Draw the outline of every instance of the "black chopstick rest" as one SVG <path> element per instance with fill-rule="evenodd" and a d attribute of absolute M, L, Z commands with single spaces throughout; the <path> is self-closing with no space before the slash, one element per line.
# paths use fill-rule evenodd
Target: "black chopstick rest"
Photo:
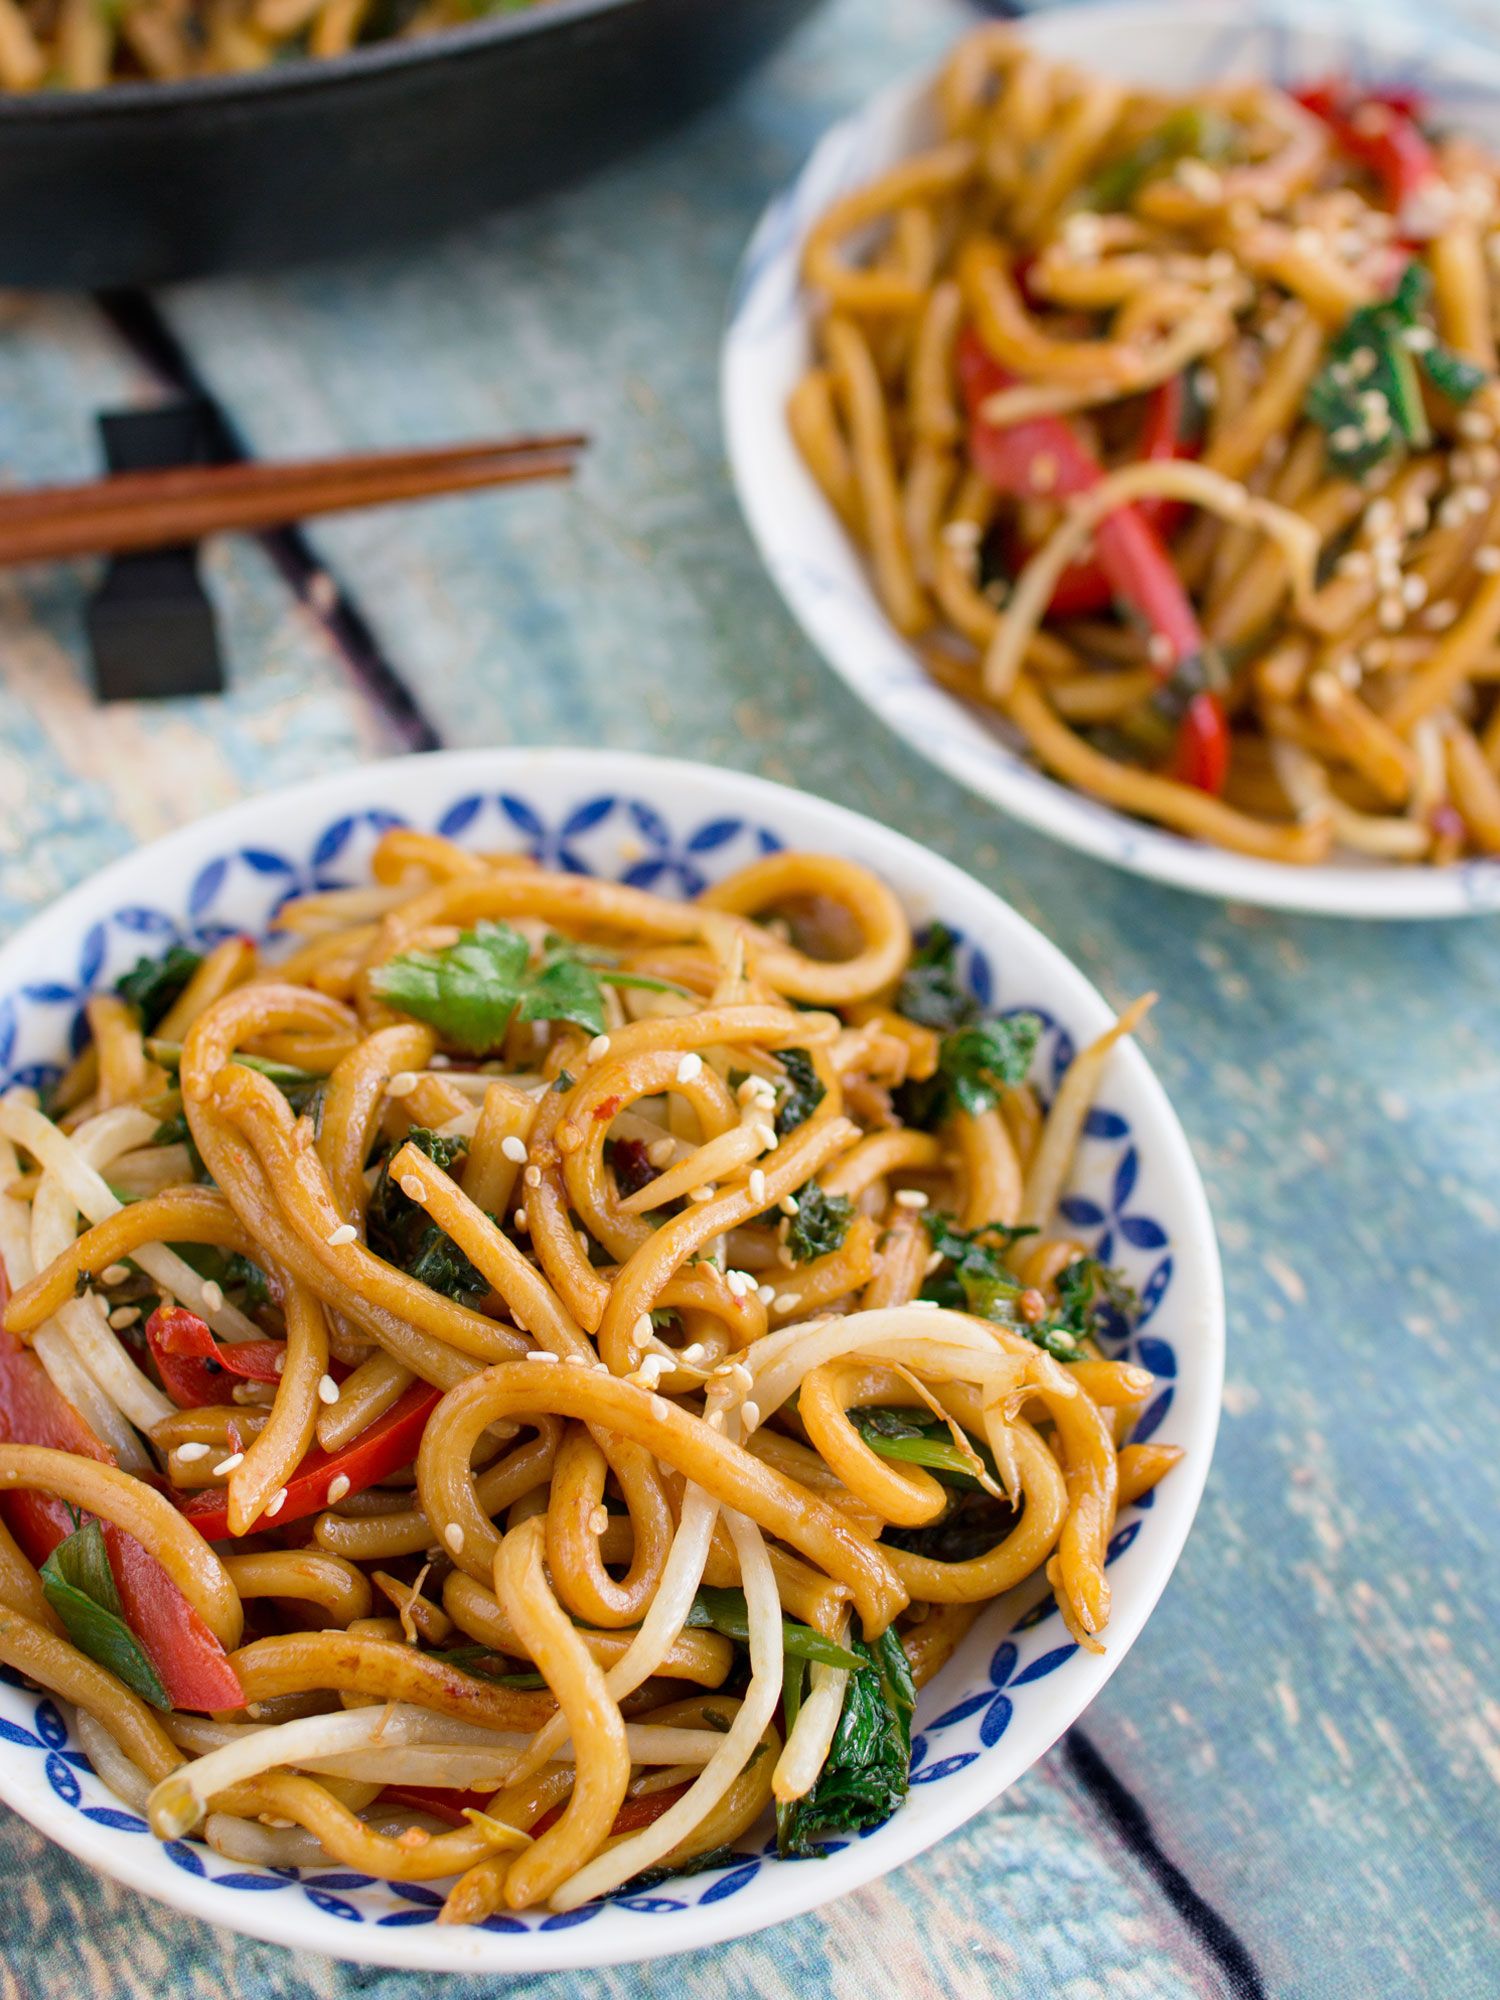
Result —
<path fill-rule="evenodd" d="M 196 544 L 114 558 L 88 606 L 87 626 L 96 690 L 101 700 L 153 699 L 223 692 L 224 680 L 213 610 L 198 573 Z M 145 409 L 103 413 L 98 418 L 108 469 L 115 473 L 210 463 L 216 458 L 211 407 L 201 399 L 185 399 Z"/>

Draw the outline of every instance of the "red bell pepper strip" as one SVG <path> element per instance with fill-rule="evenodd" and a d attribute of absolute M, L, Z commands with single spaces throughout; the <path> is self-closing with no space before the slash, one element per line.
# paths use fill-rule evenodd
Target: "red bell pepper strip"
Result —
<path fill-rule="evenodd" d="M 1298 102 L 1328 125 L 1341 151 L 1367 169 L 1381 186 L 1387 207 L 1417 235 L 1431 235 L 1430 219 L 1421 214 L 1423 196 L 1442 176 L 1436 156 L 1416 121 L 1422 100 L 1408 91 L 1373 92 L 1360 89 L 1343 79 L 1331 78 L 1293 94 Z"/>
<path fill-rule="evenodd" d="M 316 1446 L 307 1453 L 287 1483 L 286 1499 L 274 1518 L 277 1528 L 328 1506 L 328 1488 L 338 1478 L 348 1481 L 344 1495 L 361 1492 L 413 1460 L 427 1421 L 442 1392 L 421 1381 L 412 1383 L 393 1405 L 347 1445 L 331 1454 Z M 182 1511 L 209 1542 L 229 1537 L 226 1493 L 205 1490 L 179 1502 Z"/>
<path fill-rule="evenodd" d="M 214 1711 L 241 1707 L 245 1698 L 237 1676 L 222 1646 L 164 1569 L 137 1539 L 109 1522 L 101 1524 L 126 1623 L 145 1649 L 174 1708 Z M 39 1359 L 10 1335 L 0 1334 L 0 1441 L 47 1446 L 114 1465 L 114 1455 L 55 1386 Z M 30 1560 L 39 1566 L 79 1523 L 67 1504 L 48 1494 L 14 1491 L 6 1495 L 2 1506 L 7 1523 Z"/>
<path fill-rule="evenodd" d="M 976 467 L 1000 491 L 1024 497 L 1055 498 L 1089 491 L 1104 474 L 1072 427 L 1059 416 L 1031 418 L 1009 426 L 997 426 L 983 417 L 984 402 L 1017 379 L 988 353 L 971 327 L 960 334 L 956 360 L 969 418 L 970 453 Z M 1165 642 L 1151 663 L 1164 686 L 1204 656 L 1205 644 L 1193 607 L 1155 527 L 1138 506 L 1127 503 L 1108 514 L 1095 529 L 1096 556 L 1113 598 L 1133 609 L 1153 636 Z M 1200 789 L 1221 791 L 1228 771 L 1229 729 L 1218 694 L 1203 689 L 1187 704 L 1194 721 L 1177 748 L 1174 772 Z"/>
<path fill-rule="evenodd" d="M 640 1830 L 653 1823 L 688 1790 L 688 1781 L 640 1796 L 623 1800 L 611 1828 L 611 1837 Z M 531 1830 L 533 1837 L 538 1837 L 560 1818 L 566 1806 L 566 1799 L 550 1809 L 539 1818 Z"/>
<path fill-rule="evenodd" d="M 163 1387 L 180 1408 L 196 1408 L 222 1401 L 224 1373 L 264 1384 L 277 1383 L 285 1353 L 284 1343 L 267 1339 L 235 1344 L 217 1342 L 204 1320 L 183 1308 L 159 1306 L 145 1326 L 149 1348 Z"/>

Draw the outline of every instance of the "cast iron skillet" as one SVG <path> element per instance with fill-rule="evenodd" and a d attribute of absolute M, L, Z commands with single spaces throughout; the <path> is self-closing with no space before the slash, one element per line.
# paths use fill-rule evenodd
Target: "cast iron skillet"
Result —
<path fill-rule="evenodd" d="M 378 43 L 340 58 L 282 63 L 249 75 L 112 86 L 96 92 L 0 96 L 0 284 L 77 288 L 151 284 L 174 278 L 274 266 L 412 238 L 474 217 L 585 172 L 705 105 L 787 33 L 816 0 L 545 0 L 541 5 L 414 41 Z"/>

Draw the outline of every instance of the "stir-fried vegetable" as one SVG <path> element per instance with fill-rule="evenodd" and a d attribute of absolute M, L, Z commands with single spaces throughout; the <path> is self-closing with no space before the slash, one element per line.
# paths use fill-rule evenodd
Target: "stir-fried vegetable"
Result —
<path fill-rule="evenodd" d="M 201 954 L 183 945 L 175 944 L 157 958 L 143 957 L 116 982 L 115 993 L 138 1011 L 144 1031 L 151 1032 L 175 1003 L 202 962 Z"/>
<path fill-rule="evenodd" d="M 803 1798 L 777 1808 L 778 1851 L 784 1856 L 804 1857 L 816 1853 L 825 1839 L 883 1823 L 905 1798 L 910 1782 L 911 1722 L 916 1696 L 909 1665 L 897 1631 L 890 1626 L 873 1645 L 851 1638 L 850 1648 L 857 1657 L 828 1757 L 811 1790 Z"/>
<path fill-rule="evenodd" d="M 144 1648 L 126 1623 L 100 1523 L 91 1519 L 58 1544 L 39 1570 L 45 1596 L 75 1645 L 156 1708 L 167 1711 L 173 1706 Z"/>
<path fill-rule="evenodd" d="M 367 1236 L 372 1251 L 442 1294 L 463 1302 L 485 1297 L 490 1288 L 486 1279 L 459 1248 L 400 1187 L 390 1170 L 392 1154 L 387 1154 L 367 1208 Z M 406 1136 L 408 1141 L 447 1171 L 465 1151 L 464 1139 L 415 1126 Z"/>
<path fill-rule="evenodd" d="M 1138 619 L 1151 638 L 1148 655 L 1177 738 L 1171 773 L 1186 784 L 1217 794 L 1228 776 L 1229 734 L 1221 693 L 1223 669 L 1205 640 L 1186 589 L 1152 521 L 1139 505 L 1126 504 L 1109 512 L 1094 531 L 1098 563 L 1114 600 Z M 976 467 L 999 491 L 1022 498 L 1061 499 L 1093 489 L 1104 472 L 1067 420 L 1051 415 L 998 426 L 983 414 L 988 400 L 1015 380 L 968 328 L 960 337 L 956 360 L 969 420 L 969 450 Z"/>
<path fill-rule="evenodd" d="M 424 1382 L 414 1381 L 394 1404 L 347 1445 L 330 1454 L 316 1446 L 306 1454 L 287 1483 L 285 1497 L 274 1518 L 281 1526 L 363 1491 L 409 1463 L 415 1457 L 427 1419 L 440 1400 L 441 1391 Z M 201 1534 L 210 1542 L 228 1537 L 227 1493 L 212 1489 L 179 1501 L 179 1505 Z"/>
<path fill-rule="evenodd" d="M 1414 259 L 1407 264 L 1390 299 L 1357 310 L 1331 342 L 1323 366 L 1310 385 L 1304 403 L 1305 414 L 1327 433 L 1330 462 L 1349 477 L 1360 478 L 1383 459 L 1409 449 L 1424 449 L 1432 441 L 1419 378 L 1424 373 L 1434 389 L 1457 404 L 1468 402 L 1488 379 L 1483 371 L 1440 342 L 1428 320 L 1432 283 L 1425 267 Z"/>
<path fill-rule="evenodd" d="M 1110 211 L 1128 208 L 1143 187 L 1184 159 L 1197 159 L 1209 163 L 1220 163 L 1232 156 L 1236 140 L 1235 125 L 1209 105 L 1183 105 L 1170 112 L 1159 126 L 1130 151 L 1107 165 L 1085 191 L 1079 206 L 1090 211 Z"/>
<path fill-rule="evenodd" d="M 747 1603 L 743 1591 L 732 1588 L 715 1588 L 704 1586 L 696 1593 L 685 1623 L 688 1628 L 707 1628 L 717 1631 L 741 1645 L 749 1644 L 749 1623 Z M 847 1649 L 814 1629 L 789 1618 L 782 1618 L 784 1654 L 810 1662 L 820 1662 L 835 1667 L 852 1668 L 859 1663 Z"/>
<path fill-rule="evenodd" d="M 842 1246 L 854 1216 L 854 1205 L 848 1197 L 827 1192 L 815 1182 L 808 1182 L 796 1195 L 797 1212 L 791 1219 L 787 1233 L 787 1246 L 796 1262 L 803 1263 L 837 1250 Z"/>
<path fill-rule="evenodd" d="M 810 1056 L 805 1049 L 792 1047 L 778 1051 L 778 1057 L 786 1074 L 786 1080 L 779 1095 L 775 1119 L 775 1131 L 782 1137 L 810 1117 L 826 1095 L 826 1089 L 817 1074 Z"/>

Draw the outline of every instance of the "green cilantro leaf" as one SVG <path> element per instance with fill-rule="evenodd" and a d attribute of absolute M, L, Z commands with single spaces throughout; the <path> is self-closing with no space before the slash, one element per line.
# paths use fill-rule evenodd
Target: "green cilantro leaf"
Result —
<path fill-rule="evenodd" d="M 166 1712 L 173 1707 L 153 1663 L 125 1620 L 100 1523 L 92 1520 L 65 1538 L 45 1561 L 40 1572 L 45 1597 L 79 1650 L 107 1669 L 149 1704 Z"/>
<path fill-rule="evenodd" d="M 484 920 L 442 950 L 404 952 L 376 970 L 371 983 L 376 996 L 394 1008 L 430 1024 L 453 1046 L 471 1055 L 484 1055 L 500 1045 L 512 1020 L 564 1020 L 594 1036 L 604 1031 L 604 1010 L 599 976 L 568 947 L 552 946 L 534 971 L 530 969 L 530 947 L 524 936 L 509 925 Z"/>

